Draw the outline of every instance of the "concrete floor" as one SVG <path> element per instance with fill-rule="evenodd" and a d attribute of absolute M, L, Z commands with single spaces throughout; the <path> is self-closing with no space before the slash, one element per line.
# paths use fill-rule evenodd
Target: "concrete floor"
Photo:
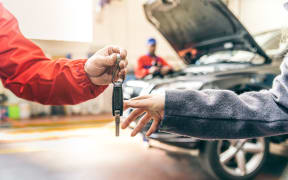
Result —
<path fill-rule="evenodd" d="M 8 131 L 0 133 L 0 135 L 5 141 L 0 142 L 0 180 L 7 180 L 69 180 L 125 180 L 129 179 L 138 180 L 180 180 L 211 180 L 212 178 L 201 168 L 197 158 L 179 153 L 174 153 L 169 155 L 165 152 L 157 149 L 149 149 L 145 148 L 140 137 L 132 138 L 129 137 L 129 131 L 121 132 L 121 138 L 114 138 L 114 127 L 109 124 L 102 124 L 94 127 L 66 130 L 59 130 L 47 131 L 34 129 L 30 131 Z M 269 159 L 263 171 L 257 178 L 257 180 L 265 180 L 282 179 L 286 179 L 288 176 L 284 177 L 284 171 L 287 165 L 287 158 L 280 156 L 273 155 Z"/>

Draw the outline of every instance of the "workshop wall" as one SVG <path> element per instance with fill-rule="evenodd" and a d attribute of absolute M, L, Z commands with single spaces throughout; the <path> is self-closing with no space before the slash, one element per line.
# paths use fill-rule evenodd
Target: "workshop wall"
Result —
<path fill-rule="evenodd" d="M 283 27 L 288 26 L 288 14 L 285 10 L 282 4 L 286 1 L 284 0 L 231 0 L 228 2 L 229 6 L 233 11 L 240 19 L 251 33 L 253 34 L 274 29 L 282 28 Z"/>
<path fill-rule="evenodd" d="M 179 58 L 172 49 L 171 47 L 163 37 L 146 20 L 142 7 L 142 0 L 124 0 L 120 1 L 114 0 L 109 5 L 104 7 L 100 13 L 96 7 L 96 5 L 94 10 L 95 14 L 94 21 L 95 22 L 94 29 L 94 37 L 93 46 L 95 50 L 98 47 L 104 46 L 108 44 L 113 44 L 120 45 L 126 48 L 129 52 L 128 56 L 129 62 L 129 69 L 132 70 L 136 62 L 139 57 L 147 52 L 146 46 L 146 42 L 149 37 L 155 37 L 158 41 L 158 54 L 169 61 L 177 69 L 184 66 Z M 98 1 L 94 0 L 95 5 Z"/>
<path fill-rule="evenodd" d="M 92 0 L 84 0 L 86 1 L 78 0 L 27 0 L 23 1 L 15 0 L 1 0 L 6 8 L 10 10 L 17 18 L 19 22 L 21 29 L 24 35 L 32 39 L 57 40 L 69 41 L 86 42 L 92 42 L 93 31 L 92 26 L 93 26 L 92 17 Z"/>

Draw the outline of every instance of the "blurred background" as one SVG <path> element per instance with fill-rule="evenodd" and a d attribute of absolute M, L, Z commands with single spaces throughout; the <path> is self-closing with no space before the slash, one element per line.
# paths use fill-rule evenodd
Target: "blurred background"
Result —
<path fill-rule="evenodd" d="M 114 138 L 113 118 L 111 114 L 111 98 L 112 92 L 111 87 L 97 98 L 81 104 L 72 106 L 46 106 L 20 99 L 0 84 L 0 93 L 7 99 L 1 103 L 0 138 L 0 179 L 60 179 L 119 179 L 119 174 L 124 179 L 208 179 L 212 178 L 199 168 L 196 160 L 191 160 L 185 156 L 175 155 L 177 160 L 169 158 L 162 151 L 154 150 L 148 152 L 140 136 L 132 140 L 129 136 L 129 132 L 124 132 L 119 139 Z M 27 0 L 23 1 L 15 0 L 2 0 L 3 5 L 16 16 L 19 22 L 22 33 L 43 49 L 46 55 L 52 59 L 63 57 L 74 59 L 86 59 L 102 47 L 111 44 L 118 45 L 128 50 L 129 70 L 132 75 L 138 58 L 147 52 L 146 40 L 151 37 L 157 39 L 158 45 L 157 54 L 167 60 L 174 70 L 180 70 L 186 66 L 167 41 L 146 19 L 143 10 L 143 4 L 146 0 Z M 284 27 L 288 16 L 283 7 L 283 0 L 222 0 L 252 35 L 254 34 Z M 283 155 L 272 158 L 271 163 L 276 163 L 282 171 L 268 168 L 257 179 L 288 179 L 283 173 L 286 167 L 287 157 L 283 149 L 276 152 Z M 191 169 L 186 166 L 191 163 L 196 163 Z M 94 169 L 101 173 L 96 173 Z"/>
<path fill-rule="evenodd" d="M 35 0 L 22 1 L 10 0 L 3 0 L 4 5 L 17 17 L 23 34 L 42 48 L 45 52 L 47 56 L 53 59 L 61 57 L 68 57 L 72 59 L 82 59 L 87 57 L 106 45 L 111 44 L 122 46 L 128 50 L 129 70 L 132 71 L 139 57 L 146 52 L 146 42 L 148 38 L 153 37 L 158 40 L 158 54 L 169 62 L 176 70 L 183 68 L 184 64 L 159 32 L 148 23 L 144 15 L 142 4 L 146 1 L 136 0 L 87 0 L 83 1 L 55 0 L 43 1 Z M 228 0 L 224 1 L 227 5 L 241 21 L 252 34 L 282 27 L 285 22 L 284 18 L 287 16 L 283 8 L 283 0 Z M 10 106 L 10 110 L 19 108 L 22 111 L 12 116 L 22 119 L 36 116 L 55 115 L 58 113 L 67 115 L 76 114 L 86 115 L 90 114 L 109 113 L 111 108 L 110 100 L 111 94 L 111 90 L 109 90 L 95 100 L 71 107 L 69 106 L 63 108 L 59 107 L 54 107 L 55 113 L 52 107 L 48 107 L 18 99 L 7 90 L 1 87 L 0 91 L 8 96 L 8 100 L 7 105 Z"/>

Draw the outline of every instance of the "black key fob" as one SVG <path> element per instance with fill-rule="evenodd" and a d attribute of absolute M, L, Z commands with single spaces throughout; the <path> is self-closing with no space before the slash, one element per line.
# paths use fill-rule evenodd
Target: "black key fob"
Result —
<path fill-rule="evenodd" d="M 124 115 L 123 114 L 123 97 L 122 86 L 122 82 L 118 81 L 114 83 L 113 91 L 112 102 L 112 110 L 113 116 L 119 115 L 120 116 Z M 117 114 L 114 113 L 117 112 Z"/>

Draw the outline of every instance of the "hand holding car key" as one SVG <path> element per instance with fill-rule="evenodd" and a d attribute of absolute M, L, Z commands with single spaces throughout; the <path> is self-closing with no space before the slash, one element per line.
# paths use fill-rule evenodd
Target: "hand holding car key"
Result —
<path fill-rule="evenodd" d="M 121 60 L 121 58 L 120 54 L 117 54 L 117 61 L 115 67 L 115 71 L 114 69 L 112 78 L 113 87 L 112 106 L 112 113 L 115 118 L 116 132 L 116 136 L 119 136 L 119 134 L 120 118 L 123 114 L 123 96 L 122 85 L 125 79 L 125 75 L 122 75 L 121 79 L 117 81 L 115 81 L 117 73 L 117 72 L 119 69 L 119 64 Z"/>

